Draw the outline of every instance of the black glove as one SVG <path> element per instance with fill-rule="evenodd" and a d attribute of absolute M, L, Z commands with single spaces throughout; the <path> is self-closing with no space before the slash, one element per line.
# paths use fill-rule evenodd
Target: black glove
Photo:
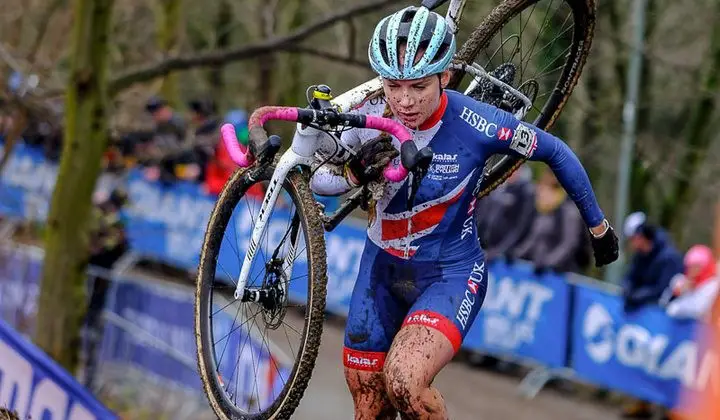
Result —
<path fill-rule="evenodd" d="M 400 154 L 393 145 L 390 137 L 384 136 L 379 136 L 362 145 L 357 152 L 346 164 L 346 168 L 361 186 L 380 177 L 383 170 L 389 162 Z"/>
<path fill-rule="evenodd" d="M 591 240 L 595 261 L 595 266 L 600 267 L 611 263 L 618 259 L 619 251 L 618 239 L 612 227 L 608 225 L 608 230 L 600 237 L 591 236 Z"/>

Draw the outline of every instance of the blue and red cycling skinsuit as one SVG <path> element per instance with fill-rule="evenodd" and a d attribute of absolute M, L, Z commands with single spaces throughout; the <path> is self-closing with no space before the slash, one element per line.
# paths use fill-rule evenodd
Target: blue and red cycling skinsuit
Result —
<path fill-rule="evenodd" d="M 517 119 L 511 114 L 451 90 L 444 90 L 438 110 L 417 131 L 411 131 L 418 149 L 430 145 L 434 154 L 428 173 L 419 186 L 412 209 L 407 211 L 408 180 L 398 183 L 388 183 L 385 193 L 370 210 L 368 235 L 350 305 L 345 334 L 343 358 L 345 367 L 368 371 L 380 371 L 395 334 L 405 325 L 421 325 L 441 331 L 457 351 L 483 303 L 487 287 L 487 271 L 478 239 L 474 217 L 475 195 L 486 159 L 494 154 L 520 155 L 547 163 L 578 208 L 587 226 L 599 226 L 605 217 L 598 205 L 585 170 L 575 155 L 565 143 L 550 134 Z M 355 129 L 344 133 L 342 141 L 354 148 L 380 134 L 377 130 Z M 354 111 L 368 115 L 382 115 L 386 103 L 377 101 L 363 103 Z M 313 189 L 329 192 L 333 187 L 323 187 L 323 183 L 332 183 L 321 173 L 313 178 Z M 399 142 L 393 138 L 394 143 L 399 149 Z"/>

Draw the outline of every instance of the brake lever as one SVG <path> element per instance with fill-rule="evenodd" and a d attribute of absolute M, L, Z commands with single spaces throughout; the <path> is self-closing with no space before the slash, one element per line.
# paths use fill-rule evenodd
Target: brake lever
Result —
<path fill-rule="evenodd" d="M 408 170 L 410 171 L 411 179 L 410 189 L 407 204 L 407 210 L 410 211 L 414 205 L 415 197 L 418 189 L 422 180 L 428 172 L 433 156 L 433 152 L 431 148 L 427 146 L 416 152 L 413 157 L 406 154 L 405 159 L 409 165 Z"/>

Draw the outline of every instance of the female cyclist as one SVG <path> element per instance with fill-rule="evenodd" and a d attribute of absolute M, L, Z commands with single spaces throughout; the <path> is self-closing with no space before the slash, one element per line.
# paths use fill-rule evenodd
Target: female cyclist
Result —
<path fill-rule="evenodd" d="M 434 154 L 429 170 L 420 184 L 412 207 L 408 210 L 408 182 L 389 183 L 378 193 L 376 187 L 369 208 L 368 237 L 351 301 L 346 328 L 343 357 L 347 382 L 354 401 L 356 419 L 394 419 L 398 412 L 405 418 L 446 419 L 447 415 L 442 396 L 431 384 L 436 374 L 454 357 L 483 302 L 487 285 L 487 273 L 474 226 L 475 186 L 480 182 L 485 161 L 492 154 L 517 154 L 547 163 L 578 208 L 591 233 L 596 265 L 604 265 L 616 260 L 618 252 L 617 238 L 598 205 L 585 170 L 571 150 L 559 139 L 529 124 L 519 121 L 511 114 L 444 88 L 450 79 L 449 65 L 455 51 L 455 40 L 443 17 L 425 8 L 408 7 L 381 20 L 376 28 L 369 47 L 369 58 L 373 69 L 382 77 L 386 101 L 367 101 L 354 111 L 370 115 L 383 115 L 387 104 L 394 117 L 412 131 L 418 149 L 430 145 Z M 322 166 L 312 178 L 313 190 L 318 194 L 337 195 L 359 186 L 380 180 L 383 167 L 398 155 L 399 142 L 374 130 L 356 129 L 343 134 L 342 140 L 357 152 L 342 168 Z"/>

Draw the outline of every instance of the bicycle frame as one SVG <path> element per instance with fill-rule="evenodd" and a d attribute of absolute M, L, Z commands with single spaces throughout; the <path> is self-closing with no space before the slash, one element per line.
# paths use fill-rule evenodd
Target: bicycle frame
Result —
<path fill-rule="evenodd" d="M 302 134 L 308 131 L 298 124 L 291 146 L 280 158 L 270 182 L 259 211 L 259 216 L 254 226 L 236 286 L 234 295 L 236 299 L 259 300 L 259 294 L 245 294 L 245 288 L 252 264 L 256 255 L 257 247 L 266 227 L 268 219 L 277 200 L 281 188 L 287 176 L 292 169 L 299 166 L 309 168 L 315 160 L 315 153 L 328 144 L 317 136 Z M 347 112 L 359 106 L 367 99 L 370 94 L 382 89 L 382 82 L 380 77 L 376 77 L 342 94 L 330 102 L 342 112 Z M 330 217 L 323 220 L 326 230 L 331 230 L 360 203 L 362 190 L 352 196 L 335 212 Z M 445 18 L 452 32 L 456 34 L 459 29 L 459 23 L 467 0 L 451 0 Z M 293 229 L 287 256 L 294 258 L 299 236 L 299 229 Z M 286 279 L 290 277 L 292 270 L 292 262 L 283 264 L 283 271 Z M 344 147 L 341 142 L 335 140 L 340 147 Z M 433 2 L 438 5 L 444 2 Z M 469 72 L 474 73 L 473 71 L 463 68 Z"/>

